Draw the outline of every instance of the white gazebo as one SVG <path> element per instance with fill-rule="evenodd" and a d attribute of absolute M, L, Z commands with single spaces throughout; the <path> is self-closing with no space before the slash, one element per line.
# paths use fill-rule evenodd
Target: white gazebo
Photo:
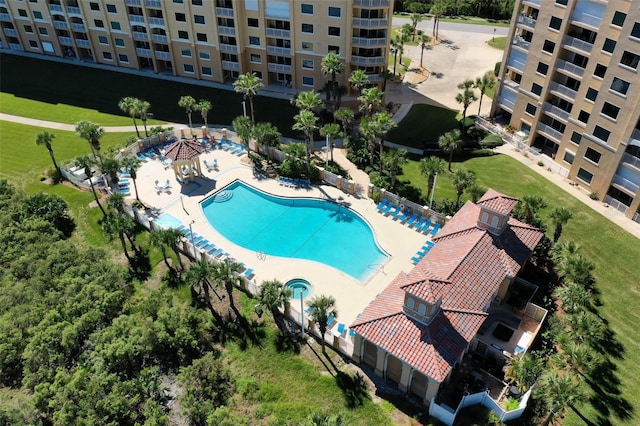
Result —
<path fill-rule="evenodd" d="M 170 145 L 165 152 L 165 157 L 171 160 L 174 172 L 177 179 L 181 182 L 190 182 L 196 177 L 202 175 L 201 166 L 199 158 L 204 149 L 199 142 L 189 139 L 181 139 Z"/>

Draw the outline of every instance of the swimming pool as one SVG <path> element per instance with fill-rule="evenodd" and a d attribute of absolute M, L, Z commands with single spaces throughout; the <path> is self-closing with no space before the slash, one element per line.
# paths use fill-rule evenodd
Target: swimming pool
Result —
<path fill-rule="evenodd" d="M 232 242 L 248 249 L 275 256 L 313 260 L 336 268 L 361 281 L 365 281 L 388 259 L 388 255 L 380 249 L 375 240 L 372 229 L 362 217 L 352 210 L 344 206 L 324 200 L 307 198 L 287 198 L 267 194 L 240 181 L 235 181 L 201 203 L 204 215 L 215 229 Z"/>

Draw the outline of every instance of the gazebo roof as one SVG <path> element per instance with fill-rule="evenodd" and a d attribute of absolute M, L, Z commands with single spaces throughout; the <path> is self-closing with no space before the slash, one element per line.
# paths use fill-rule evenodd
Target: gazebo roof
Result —
<path fill-rule="evenodd" d="M 176 161 L 190 161 L 199 156 L 204 150 L 200 142 L 195 142 L 190 139 L 182 139 L 175 142 L 168 147 L 165 153 L 165 157 L 170 159 L 175 162 Z"/>

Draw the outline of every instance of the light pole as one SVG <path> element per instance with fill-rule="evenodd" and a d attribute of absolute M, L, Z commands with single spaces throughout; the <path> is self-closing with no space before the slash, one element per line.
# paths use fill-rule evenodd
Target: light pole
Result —
<path fill-rule="evenodd" d="M 307 289 L 306 290 L 306 286 L 302 285 L 300 292 L 300 301 L 301 321 L 301 339 L 303 340 L 305 339 L 304 324 L 304 318 L 303 301 L 303 297 L 304 293 Z"/>
<path fill-rule="evenodd" d="M 327 135 L 326 138 L 326 168 L 328 168 L 329 158 L 329 135 Z"/>
<path fill-rule="evenodd" d="M 196 260 L 197 262 L 196 246 L 195 246 L 193 230 L 192 229 L 192 224 L 196 221 L 192 220 L 189 224 L 190 234 L 192 244 L 194 252 L 194 260 Z"/>
<path fill-rule="evenodd" d="M 242 101 L 243 113 L 244 117 L 247 117 L 246 106 L 246 101 Z"/>
<path fill-rule="evenodd" d="M 431 189 L 431 195 L 429 204 L 429 208 L 431 209 L 433 201 L 434 194 L 435 190 L 438 173 L 435 173 L 434 177 L 434 181 L 433 185 Z"/>

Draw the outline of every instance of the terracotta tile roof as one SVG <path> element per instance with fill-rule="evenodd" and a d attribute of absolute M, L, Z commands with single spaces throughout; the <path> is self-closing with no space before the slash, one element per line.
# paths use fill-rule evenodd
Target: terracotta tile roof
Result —
<path fill-rule="evenodd" d="M 170 145 L 167 149 L 165 153 L 165 157 L 170 159 L 174 161 L 189 161 L 199 156 L 204 150 L 200 142 L 195 142 L 190 139 L 183 139 L 177 141 Z"/>
<path fill-rule="evenodd" d="M 504 231 L 498 236 L 476 226 L 480 208 L 469 201 L 442 229 L 433 240 L 437 243 L 422 260 L 408 274 L 400 273 L 387 287 L 364 311 L 351 326 L 355 332 L 437 381 L 445 380 L 456 361 L 476 334 L 486 315 L 485 309 L 489 304 L 504 279 L 515 277 L 543 235 L 539 230 L 514 219 L 510 219 Z M 403 305 L 406 292 L 432 303 L 442 298 L 441 311 L 428 326 L 410 317 L 403 312 Z"/>
<path fill-rule="evenodd" d="M 519 201 L 517 198 L 509 197 L 491 189 L 490 188 L 476 204 L 484 206 L 492 210 L 505 214 L 510 214 L 512 210 Z"/>

